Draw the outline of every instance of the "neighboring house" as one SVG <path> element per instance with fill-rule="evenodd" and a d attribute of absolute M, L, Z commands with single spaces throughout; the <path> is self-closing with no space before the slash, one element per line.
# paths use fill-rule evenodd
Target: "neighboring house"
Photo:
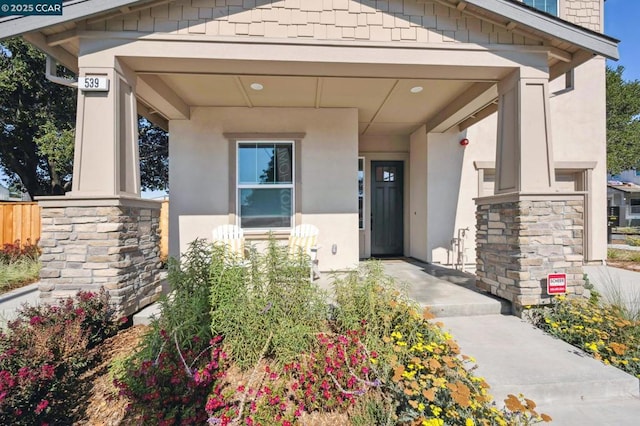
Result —
<path fill-rule="evenodd" d="M 0 18 L 0 39 L 18 34 L 84 78 L 79 89 L 73 188 L 65 197 L 43 197 L 43 250 L 57 260 L 43 265 L 42 297 L 56 297 L 80 286 L 107 285 L 118 304 L 129 313 L 155 298 L 158 286 L 153 247 L 159 206 L 141 199 L 136 141 L 137 113 L 170 131 L 170 252 L 177 256 L 194 238 L 209 238 L 214 227 L 229 223 L 241 225 L 248 239 L 262 240 L 270 230 L 283 239 L 295 224 L 312 223 L 320 228 L 320 267 L 324 270 L 344 270 L 371 256 L 408 256 L 428 262 L 457 263 L 451 243 L 466 228 L 467 262 L 477 261 L 478 285 L 521 306 L 547 300 L 545 281 L 549 272 L 567 272 L 569 292 L 582 292 L 582 262 L 602 261 L 606 257 L 605 58 L 617 59 L 617 41 L 603 35 L 603 0 L 516 1 L 512 0 L 199 0 L 159 1 L 90 0 L 65 2 L 63 16 Z"/>
<path fill-rule="evenodd" d="M 618 207 L 618 223 L 614 223 L 613 226 L 640 226 L 640 186 L 634 183 L 617 181 L 612 180 L 608 182 L 607 199 L 607 203 L 608 207 Z"/>
<path fill-rule="evenodd" d="M 4 186 L 0 185 L 0 201 L 8 201 L 10 198 L 10 191 L 6 188 Z"/>
<path fill-rule="evenodd" d="M 0 201 L 15 201 L 13 202 L 20 201 L 30 201 L 30 196 L 26 193 L 22 193 L 24 194 L 17 195 L 2 185 L 0 183 Z"/>

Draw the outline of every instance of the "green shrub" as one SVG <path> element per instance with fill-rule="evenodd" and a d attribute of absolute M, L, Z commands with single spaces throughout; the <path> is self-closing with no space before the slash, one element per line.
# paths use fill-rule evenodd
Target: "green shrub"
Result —
<path fill-rule="evenodd" d="M 304 352 L 310 350 L 315 333 L 323 329 L 327 314 L 326 297 L 309 279 L 308 259 L 301 256 L 288 256 L 287 248 L 280 245 L 271 237 L 264 255 L 252 250 L 246 264 L 240 264 L 222 255 L 212 268 L 210 285 L 211 297 L 211 334 L 225 336 L 225 347 L 230 357 L 242 370 L 252 366 L 262 357 L 274 357 L 279 364 L 290 362 Z"/>
<path fill-rule="evenodd" d="M 195 240 L 179 260 L 170 258 L 168 276 L 171 293 L 160 300 L 160 316 L 152 321 L 149 332 L 145 335 L 138 351 L 126 360 L 119 360 L 111 371 L 115 376 L 114 383 L 129 400 L 130 415 L 136 423 L 147 424 L 204 423 L 204 405 L 209 391 L 219 372 L 219 362 L 222 355 L 217 340 L 214 346 L 210 328 L 210 277 L 215 275 L 224 253 L 220 248 L 214 248 L 203 240 Z M 204 372 L 207 378 L 199 376 L 194 371 Z"/>

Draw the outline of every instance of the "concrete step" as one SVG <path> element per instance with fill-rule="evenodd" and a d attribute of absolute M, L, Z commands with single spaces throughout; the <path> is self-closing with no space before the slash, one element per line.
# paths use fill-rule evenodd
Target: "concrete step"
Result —
<path fill-rule="evenodd" d="M 155 318 L 159 318 L 160 314 L 160 303 L 156 302 L 144 308 L 140 311 L 133 315 L 133 325 L 139 325 L 141 324 L 146 325 L 150 325 L 154 317 Z"/>
<path fill-rule="evenodd" d="M 511 304 L 507 301 L 492 296 L 475 288 L 475 275 L 434 265 L 408 260 L 399 262 L 385 262 L 385 272 L 406 285 L 409 296 L 423 307 L 429 307 L 436 317 L 472 316 L 511 313 Z"/>
<path fill-rule="evenodd" d="M 485 378 L 492 388 L 491 393 L 499 403 L 508 395 L 522 393 L 528 398 L 532 399 L 541 406 L 554 406 L 558 404 L 580 404 L 584 402 L 617 398 L 640 398 L 640 387 L 638 379 L 614 367 L 608 366 L 592 358 L 580 350 L 560 340 L 546 334 L 532 325 L 514 316 L 488 315 L 489 316 L 441 318 L 441 321 L 458 342 L 463 353 L 475 358 L 478 365 L 477 374 Z"/>

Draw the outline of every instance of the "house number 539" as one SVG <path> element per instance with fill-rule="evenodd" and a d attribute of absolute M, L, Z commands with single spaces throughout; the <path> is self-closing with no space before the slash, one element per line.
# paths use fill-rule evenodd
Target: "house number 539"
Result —
<path fill-rule="evenodd" d="M 109 79 L 105 77 L 93 76 L 87 76 L 78 78 L 78 86 L 80 90 L 85 91 L 105 91 L 105 92 L 109 90 Z"/>

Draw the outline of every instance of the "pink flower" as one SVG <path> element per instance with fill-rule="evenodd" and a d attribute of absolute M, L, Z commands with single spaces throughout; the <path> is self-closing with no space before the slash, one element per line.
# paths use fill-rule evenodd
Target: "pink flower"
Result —
<path fill-rule="evenodd" d="M 32 326 L 40 324 L 43 322 L 43 318 L 39 316 L 34 316 L 30 318 L 30 325 Z"/>
<path fill-rule="evenodd" d="M 46 399 L 39 402 L 35 410 L 35 414 L 39 414 L 47 408 L 48 404 L 49 404 L 47 400 Z"/>

